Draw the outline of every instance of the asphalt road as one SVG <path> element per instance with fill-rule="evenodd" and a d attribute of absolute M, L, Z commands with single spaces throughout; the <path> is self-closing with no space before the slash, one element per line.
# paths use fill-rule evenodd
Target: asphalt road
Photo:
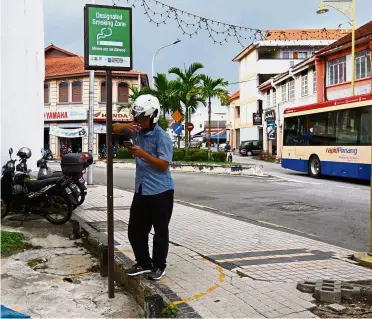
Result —
<path fill-rule="evenodd" d="M 302 174 L 285 170 L 277 164 L 251 160 L 246 158 L 237 157 L 233 160 L 263 165 L 264 172 L 272 176 L 265 178 L 209 175 L 198 173 L 173 173 L 176 191 L 175 198 L 182 201 L 211 207 L 221 211 L 243 217 L 249 221 L 257 221 L 264 222 L 269 227 L 274 227 L 268 224 L 279 225 L 292 230 L 310 235 L 312 238 L 358 251 L 368 250 L 369 236 L 369 187 L 367 183 L 323 178 L 318 180 L 312 179 Z M 134 170 L 124 169 L 114 169 L 114 186 L 126 189 L 134 189 Z M 106 184 L 106 178 L 105 169 L 95 167 L 95 183 Z"/>

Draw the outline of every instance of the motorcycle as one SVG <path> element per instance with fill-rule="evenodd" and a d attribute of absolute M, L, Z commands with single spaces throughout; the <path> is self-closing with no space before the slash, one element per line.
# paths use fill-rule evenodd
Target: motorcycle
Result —
<path fill-rule="evenodd" d="M 86 158 L 86 163 L 83 168 L 80 172 L 66 173 L 64 175 L 63 171 L 59 171 L 51 172 L 48 166 L 47 162 L 43 157 L 37 161 L 37 167 L 39 167 L 38 180 L 42 180 L 55 177 L 60 177 L 65 175 L 70 177 L 72 181 L 72 189 L 74 194 L 77 201 L 77 205 L 73 205 L 74 210 L 77 206 L 80 206 L 84 202 L 87 193 L 87 189 L 85 185 L 85 181 L 83 176 L 85 169 L 93 163 L 93 157 L 88 153 L 82 153 L 81 156 Z"/>
<path fill-rule="evenodd" d="M 104 144 L 99 151 L 98 155 L 100 159 L 108 157 L 107 156 L 107 152 L 106 147 Z"/>
<path fill-rule="evenodd" d="M 42 154 L 43 152 L 43 158 L 46 160 L 53 160 L 53 156 L 52 152 L 48 149 L 43 149 Z"/>
<path fill-rule="evenodd" d="M 1 186 L 1 218 L 3 218 L 11 212 L 24 214 L 26 219 L 31 213 L 42 215 L 48 221 L 53 224 L 61 225 L 70 220 L 72 213 L 72 204 L 76 202 L 69 187 L 68 187 L 71 182 L 69 178 L 63 177 L 57 177 L 44 180 L 30 180 L 28 173 L 25 157 L 21 157 L 20 164 L 17 165 L 20 171 L 15 172 L 15 166 L 16 160 L 12 160 L 13 149 L 10 147 L 9 152 L 10 160 L 2 167 Z"/>

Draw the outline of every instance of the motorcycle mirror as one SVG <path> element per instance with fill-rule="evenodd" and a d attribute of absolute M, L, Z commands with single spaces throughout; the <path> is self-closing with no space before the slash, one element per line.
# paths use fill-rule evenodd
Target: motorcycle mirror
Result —
<path fill-rule="evenodd" d="M 13 153 L 13 149 L 11 148 L 9 148 L 9 155 L 11 156 Z"/>

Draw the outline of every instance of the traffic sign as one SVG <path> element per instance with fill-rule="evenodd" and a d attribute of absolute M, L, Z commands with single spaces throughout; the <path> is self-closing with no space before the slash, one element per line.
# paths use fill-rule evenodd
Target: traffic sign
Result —
<path fill-rule="evenodd" d="M 174 123 L 172 126 L 172 128 L 175 134 L 180 135 L 182 131 L 182 125 L 181 125 L 178 123 Z"/>
<path fill-rule="evenodd" d="M 194 128 L 194 126 L 190 121 L 187 125 L 187 129 L 190 133 Z"/>
<path fill-rule="evenodd" d="M 180 122 L 182 121 L 183 117 L 180 111 L 178 110 L 177 110 L 173 112 L 172 117 L 175 121 L 179 123 Z"/>
<path fill-rule="evenodd" d="M 111 6 L 93 5 L 85 5 L 85 39 L 84 47 L 85 69 L 132 70 L 132 13 L 131 8 Z"/>

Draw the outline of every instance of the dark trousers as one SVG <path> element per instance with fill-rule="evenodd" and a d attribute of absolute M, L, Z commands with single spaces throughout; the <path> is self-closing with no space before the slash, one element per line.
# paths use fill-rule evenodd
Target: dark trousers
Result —
<path fill-rule="evenodd" d="M 133 249 L 137 263 L 144 267 L 149 266 L 153 264 L 155 268 L 165 269 L 166 265 L 166 259 L 168 254 L 169 240 L 169 232 L 168 227 L 171 217 L 173 209 L 174 191 L 170 190 L 163 193 L 155 195 L 143 195 L 136 193 L 134 196 L 130 211 L 130 216 L 129 220 L 128 233 L 129 240 Z M 148 243 L 148 236 L 153 225 L 155 234 L 153 238 L 153 249 L 152 260 L 150 257 Z"/>

